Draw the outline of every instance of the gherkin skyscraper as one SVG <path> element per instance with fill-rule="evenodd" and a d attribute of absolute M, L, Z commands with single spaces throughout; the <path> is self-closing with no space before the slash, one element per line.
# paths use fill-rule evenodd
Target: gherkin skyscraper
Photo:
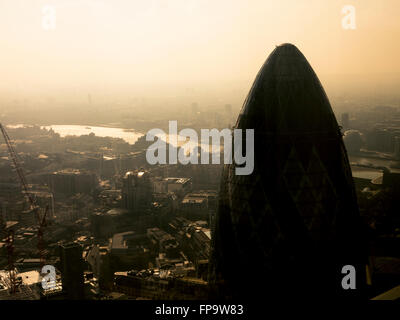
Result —
<path fill-rule="evenodd" d="M 236 124 L 236 129 L 254 129 L 254 172 L 249 175 L 235 175 L 235 164 L 225 165 L 222 176 L 219 206 L 212 237 L 212 255 L 210 273 L 210 282 L 215 290 L 216 297 L 247 298 L 280 297 L 284 298 L 319 297 L 334 295 L 339 297 L 358 296 L 365 279 L 366 251 L 364 247 L 364 238 L 350 166 L 340 130 L 325 91 L 312 68 L 302 53 L 293 44 L 284 44 L 276 47 L 260 70 L 246 99 Z M 342 286 L 342 267 L 349 264 L 356 268 L 357 290 L 345 290 Z"/>

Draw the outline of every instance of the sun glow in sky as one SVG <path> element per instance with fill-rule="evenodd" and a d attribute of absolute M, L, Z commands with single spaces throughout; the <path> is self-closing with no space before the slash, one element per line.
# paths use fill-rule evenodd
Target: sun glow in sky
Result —
<path fill-rule="evenodd" d="M 360 74 L 368 77 L 375 73 L 400 73 L 400 0 L 332 0 L 328 1 L 312 0 L 281 0 L 277 1 L 259 0 L 36 0 L 0 0 L 0 68 L 2 77 L 0 90 L 45 90 L 103 86 L 110 88 L 125 88 L 157 85 L 176 86 L 196 86 L 204 84 L 218 86 L 227 86 L 233 82 L 251 83 L 263 62 L 276 45 L 287 42 L 294 43 L 304 54 L 318 74 Z M 347 4 L 352 4 L 356 9 L 356 30 L 343 30 L 341 23 L 343 16 L 340 9 Z M 46 30 L 42 28 L 43 8 L 47 5 L 55 8 L 56 21 L 54 30 Z"/>

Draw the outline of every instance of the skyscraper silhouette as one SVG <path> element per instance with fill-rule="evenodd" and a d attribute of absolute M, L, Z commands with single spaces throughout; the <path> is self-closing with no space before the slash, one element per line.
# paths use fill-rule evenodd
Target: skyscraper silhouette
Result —
<path fill-rule="evenodd" d="M 255 129 L 255 165 L 253 173 L 247 176 L 235 176 L 235 164 L 225 165 L 222 175 L 219 206 L 212 240 L 213 246 L 210 274 L 210 281 L 216 289 L 217 297 L 250 298 L 296 298 L 358 295 L 365 277 L 366 253 L 363 246 L 363 235 L 349 162 L 340 130 L 328 99 L 315 73 L 304 56 L 294 45 L 284 44 L 277 47 L 268 58 L 258 74 L 237 120 L 236 129 Z M 340 284 L 344 276 L 341 272 L 344 265 L 352 265 L 356 268 L 357 290 L 344 290 Z"/>
<path fill-rule="evenodd" d="M 60 258 L 62 278 L 62 284 L 63 290 L 66 294 L 67 299 L 72 300 L 79 300 L 84 299 L 84 275 L 83 277 L 84 263 L 82 257 L 82 248 L 79 244 L 75 243 L 68 243 L 60 245 Z"/>

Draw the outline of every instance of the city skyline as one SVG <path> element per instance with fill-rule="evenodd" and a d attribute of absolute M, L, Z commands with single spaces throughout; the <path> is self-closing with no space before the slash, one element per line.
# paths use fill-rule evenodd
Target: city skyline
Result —
<path fill-rule="evenodd" d="M 400 65 L 400 2 L 396 0 L 285 0 L 279 1 L 251 0 L 0 0 L 0 247 L 0 300 L 156 300 L 146 305 L 150 315 L 243 315 L 248 319 L 256 310 L 281 301 L 328 302 L 382 300 L 400 300 Z M 128 305 L 136 315 L 140 302 Z"/>

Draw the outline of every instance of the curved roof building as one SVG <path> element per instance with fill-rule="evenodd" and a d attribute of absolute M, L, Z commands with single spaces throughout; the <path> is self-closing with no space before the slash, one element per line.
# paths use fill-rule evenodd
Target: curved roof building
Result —
<path fill-rule="evenodd" d="M 213 234 L 213 248 L 210 275 L 210 282 L 218 285 L 220 297 L 233 297 L 260 298 L 264 296 L 279 297 L 321 296 L 325 294 L 350 295 L 341 286 L 342 277 L 341 270 L 344 265 L 354 265 L 357 269 L 357 279 L 362 283 L 366 259 L 361 225 L 350 166 L 340 130 L 326 94 L 314 71 L 304 56 L 294 45 L 284 44 L 276 47 L 260 70 L 246 99 L 236 124 L 237 129 L 255 129 L 254 171 L 250 176 L 235 175 L 235 164 L 225 165 L 221 182 L 220 201 Z"/>

